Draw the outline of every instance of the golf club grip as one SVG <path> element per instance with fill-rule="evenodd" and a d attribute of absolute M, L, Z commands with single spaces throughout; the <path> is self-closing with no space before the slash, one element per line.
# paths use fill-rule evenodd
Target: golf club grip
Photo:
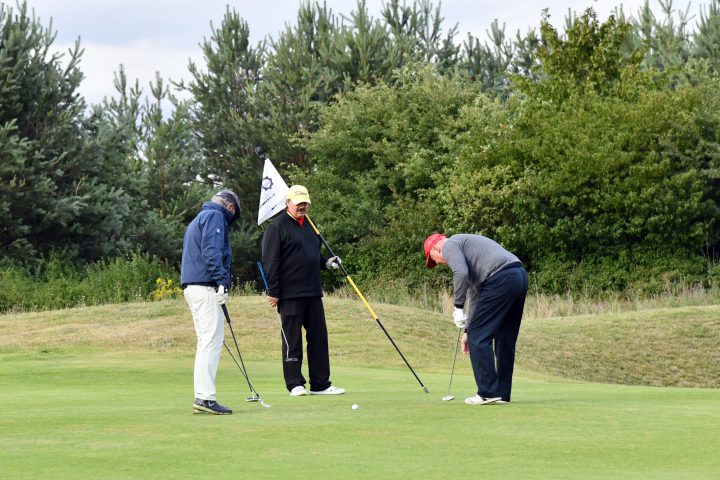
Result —
<path fill-rule="evenodd" d="M 227 325 L 231 325 L 231 319 L 230 321 L 229 313 L 225 304 L 222 304 L 221 307 L 225 317 L 226 321 L 229 324 Z"/>
<path fill-rule="evenodd" d="M 314 223 L 310 218 L 310 217 L 306 215 L 310 224 L 323 244 L 330 254 L 331 258 L 332 257 L 336 256 L 331 247 L 320 233 Z M 338 262 L 340 269 L 342 270 L 346 277 L 350 276 L 342 263 Z"/>

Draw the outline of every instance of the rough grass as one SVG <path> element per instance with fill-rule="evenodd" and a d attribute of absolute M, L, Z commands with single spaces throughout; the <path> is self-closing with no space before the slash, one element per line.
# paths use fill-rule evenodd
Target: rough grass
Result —
<path fill-rule="evenodd" d="M 538 318 L 530 303 L 521 331 L 518 346 L 518 368 L 527 373 L 594 382 L 661 386 L 720 387 L 720 306 L 691 306 L 544 318 Z M 0 355 L 87 350 L 147 351 L 193 354 L 195 336 L 186 306 L 181 299 L 77 308 L 64 310 L 0 315 Z M 452 360 L 456 331 L 448 315 L 410 307 L 379 304 L 372 307 L 405 356 L 421 377 L 423 371 L 446 371 Z M 404 363 L 363 305 L 358 300 L 330 297 L 325 300 L 333 365 L 351 366 L 405 368 Z M 234 296 L 229 303 L 230 314 L 243 354 L 252 360 L 275 360 L 279 358 L 280 337 L 276 315 L 262 296 Z"/>
<path fill-rule="evenodd" d="M 720 388 L 720 306 L 695 306 L 646 310 L 617 313 L 529 320 L 523 326 L 518 362 L 525 368 L 574 379 L 597 382 L 641 385 Z"/>

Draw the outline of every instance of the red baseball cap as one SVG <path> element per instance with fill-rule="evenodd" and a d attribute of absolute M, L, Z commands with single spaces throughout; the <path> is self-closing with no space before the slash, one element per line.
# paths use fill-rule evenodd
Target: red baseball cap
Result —
<path fill-rule="evenodd" d="M 426 268 L 430 269 L 436 267 L 436 262 L 430 257 L 430 253 L 433 248 L 441 239 L 446 238 L 443 234 L 435 233 L 427 237 L 424 243 L 424 250 L 426 257 Z"/>

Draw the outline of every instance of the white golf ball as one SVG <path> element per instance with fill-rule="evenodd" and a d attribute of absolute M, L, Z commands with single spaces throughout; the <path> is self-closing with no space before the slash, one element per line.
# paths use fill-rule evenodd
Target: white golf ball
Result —
<path fill-rule="evenodd" d="M 351 410 L 356 410 L 360 407 L 357 404 L 353 404 L 351 408 L 353 409 Z"/>

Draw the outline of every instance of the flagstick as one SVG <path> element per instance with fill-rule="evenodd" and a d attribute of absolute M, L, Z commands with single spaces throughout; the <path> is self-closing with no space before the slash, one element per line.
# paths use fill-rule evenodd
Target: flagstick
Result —
<path fill-rule="evenodd" d="M 340 267 L 344 273 L 348 282 L 352 287 L 371 315 L 385 334 L 421 386 L 425 393 L 429 393 L 428 388 L 423 383 L 415 372 L 390 335 L 378 317 L 368 303 L 343 265 L 339 263 Z M 329 252 L 331 256 L 335 256 L 335 255 L 331 248 L 319 231 L 308 215 L 305 215 L 313 229 Z"/>

